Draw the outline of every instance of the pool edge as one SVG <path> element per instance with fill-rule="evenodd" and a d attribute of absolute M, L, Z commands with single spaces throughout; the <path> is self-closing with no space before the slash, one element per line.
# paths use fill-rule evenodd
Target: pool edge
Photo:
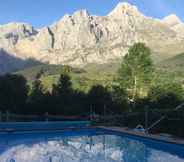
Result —
<path fill-rule="evenodd" d="M 102 129 L 111 131 L 118 132 L 130 135 L 137 136 L 144 138 L 150 139 L 154 140 L 168 143 L 175 144 L 179 145 L 184 146 L 184 139 L 177 138 L 165 137 L 154 134 L 148 134 L 141 132 L 136 131 L 129 129 L 121 127 L 111 127 L 99 126 L 96 128 L 100 128 Z"/>

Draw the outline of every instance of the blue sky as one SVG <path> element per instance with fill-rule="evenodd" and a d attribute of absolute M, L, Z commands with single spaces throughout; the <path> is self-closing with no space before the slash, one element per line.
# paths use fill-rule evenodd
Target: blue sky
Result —
<path fill-rule="evenodd" d="M 26 22 L 31 24 L 35 27 L 40 27 L 51 24 L 61 18 L 64 14 L 68 13 L 71 14 L 75 11 L 79 9 L 87 9 L 91 14 L 100 15 L 105 15 L 115 7 L 118 3 L 123 1 L 128 2 L 137 6 L 145 15 L 154 17 L 161 18 L 170 14 L 173 13 L 177 15 L 184 21 L 184 0 L 0 0 L 0 24 L 5 24 L 5 23 L 18 21 L 19 22 Z"/>

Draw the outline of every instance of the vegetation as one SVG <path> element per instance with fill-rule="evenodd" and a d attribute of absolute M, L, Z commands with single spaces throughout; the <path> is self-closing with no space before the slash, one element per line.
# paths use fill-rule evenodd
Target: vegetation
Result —
<path fill-rule="evenodd" d="M 68 66 L 54 65 L 49 65 L 43 64 L 45 65 L 40 65 L 30 68 L 24 69 L 23 71 L 19 71 L 14 74 L 22 75 L 28 80 L 28 84 L 32 84 L 36 77 L 36 75 L 42 71 L 43 73 L 40 79 L 42 82 L 44 88 L 50 91 L 52 90 L 52 85 L 57 83 L 59 79 L 61 74 L 66 71 L 65 70 L 66 68 L 70 68 L 70 71 L 69 71 L 72 82 L 74 88 L 77 89 L 87 92 L 93 85 L 99 84 L 105 86 L 109 85 L 112 81 L 114 76 L 117 69 L 117 66 L 114 70 L 114 67 L 111 67 L 111 65 L 104 66 L 104 72 L 102 71 L 101 66 L 96 66 L 90 65 L 86 67 L 83 69 L 67 67 Z"/>
<path fill-rule="evenodd" d="M 13 112 L 17 110 L 19 111 L 20 113 L 25 106 L 28 95 L 28 87 L 26 83 L 26 79 L 22 76 L 12 75 L 7 74 L 9 75 L 1 76 L 0 77 L 0 106 L 1 110 L 5 110 L 11 108 L 12 113 Z"/>
<path fill-rule="evenodd" d="M 151 58 L 151 52 L 149 48 L 147 47 L 142 43 L 136 43 L 131 47 L 126 55 L 123 60 L 121 66 L 119 70 L 118 81 L 120 86 L 125 88 L 130 91 L 129 94 L 131 94 L 130 97 L 130 101 L 132 101 L 135 105 L 136 97 L 137 97 L 141 95 L 141 93 L 145 87 L 147 88 L 151 81 L 153 69 L 153 64 Z"/>
<path fill-rule="evenodd" d="M 39 73 L 29 89 L 30 90 L 28 94 L 28 84 L 27 86 L 26 81 L 23 76 L 17 75 L 5 75 L 0 78 L 1 82 L 1 87 L 0 92 L 1 96 L 7 100 L 1 100 L 0 103 L 2 112 L 7 110 L 11 112 L 27 114 L 45 114 L 47 111 L 49 114 L 66 115 L 89 115 L 91 107 L 94 113 L 99 114 L 104 113 L 104 108 L 111 112 L 116 111 L 121 107 L 126 104 L 126 100 L 123 100 L 123 102 L 116 102 L 116 98 L 111 96 L 113 96 L 112 93 L 108 88 L 101 85 L 95 85 L 87 92 L 77 90 L 79 89 L 74 89 L 72 83 L 70 75 L 65 72 L 61 74 L 57 84 L 53 84 L 52 91 L 46 91 L 43 86 L 41 80 L 41 73 Z M 16 82 L 15 78 L 21 78 L 25 81 Z M 15 99 L 13 103 L 9 102 L 10 98 Z M 27 88 L 20 88 L 18 89 L 16 88 L 20 85 Z M 22 105 L 21 107 L 19 103 L 21 101 Z M 116 105 L 116 109 L 114 111 L 113 109 Z M 7 96 L 8 92 L 11 94 Z M 13 96 L 19 94 L 15 97 Z M 12 91 L 9 89 L 12 88 Z M 26 97 L 22 96 L 25 95 Z M 18 99 L 15 98 L 18 97 Z"/>
<path fill-rule="evenodd" d="M 82 69 L 76 68 L 70 68 L 70 75 L 72 82 L 74 88 L 77 89 L 87 92 L 93 85 L 99 84 L 105 86 L 111 85 L 115 77 L 119 77 L 115 74 L 117 74 L 117 70 L 121 67 L 121 63 L 120 61 L 116 61 L 114 62 L 102 65 L 90 64 L 86 66 Z M 166 83 L 175 82 L 184 85 L 184 73 L 183 71 L 184 67 L 184 63 L 182 63 L 182 60 L 184 60 L 183 54 L 179 54 L 179 55 L 161 62 L 154 63 L 154 76 L 152 77 L 152 81 L 157 82 L 168 82 Z M 50 91 L 52 89 L 52 85 L 57 83 L 59 79 L 61 72 L 62 74 L 66 66 L 59 65 L 55 65 L 41 64 L 43 65 L 39 65 L 29 68 L 25 69 L 21 71 L 18 71 L 14 74 L 22 75 L 28 80 L 28 84 L 31 85 L 33 81 L 34 81 L 37 74 L 41 71 L 43 72 L 43 73 L 40 79 L 42 83 L 44 88 Z"/>
<path fill-rule="evenodd" d="M 89 117 L 90 112 L 91 113 L 102 116 L 105 115 L 124 115 L 124 120 L 117 118 L 117 123 L 129 127 L 134 127 L 138 124 L 144 124 L 145 117 L 145 110 L 150 112 L 149 125 L 163 115 L 167 113 L 168 120 L 162 123 L 157 130 L 161 131 L 165 131 L 173 133 L 171 127 L 175 129 L 177 135 L 184 136 L 184 130 L 180 130 L 181 126 L 178 122 L 171 122 L 176 124 L 170 124 L 169 118 L 175 118 L 183 120 L 184 116 L 184 111 L 176 112 L 172 110 L 184 101 L 184 90 L 182 80 L 177 78 L 179 73 L 182 75 L 182 71 L 170 71 L 165 69 L 160 65 L 158 69 L 151 60 L 151 53 L 148 47 L 141 43 L 136 43 L 129 49 L 128 53 L 122 61 L 118 71 L 118 66 L 103 65 L 104 72 L 100 71 L 98 66 L 90 65 L 84 69 L 76 69 L 66 66 L 44 65 L 39 65 L 17 73 L 0 76 L 0 111 L 7 111 L 20 114 L 35 114 L 42 115 L 46 113 L 56 115 L 73 116 L 80 116 Z M 104 121 L 105 123 L 112 122 L 116 119 Z M 174 62 L 177 62 L 178 58 L 173 58 Z M 182 54 L 179 58 L 181 61 Z M 113 73 L 116 69 L 117 73 Z M 24 75 L 28 81 L 23 76 Z"/>
<path fill-rule="evenodd" d="M 184 53 L 180 54 L 179 54 L 174 57 L 170 58 L 160 62 L 159 65 L 160 68 L 172 71 L 173 72 L 177 72 L 175 71 L 179 72 L 183 72 L 184 64 Z"/>
<path fill-rule="evenodd" d="M 184 101 L 184 91 L 182 86 L 180 85 L 182 84 L 174 83 L 161 83 L 163 84 L 158 84 L 152 87 L 151 88 L 149 92 L 148 97 L 150 101 L 151 104 L 150 104 L 152 108 L 163 109 L 172 109 L 174 108 Z"/>

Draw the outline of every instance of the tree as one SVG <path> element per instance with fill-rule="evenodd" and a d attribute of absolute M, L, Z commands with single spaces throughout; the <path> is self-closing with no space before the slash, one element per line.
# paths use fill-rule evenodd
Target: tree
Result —
<path fill-rule="evenodd" d="M 57 96 L 64 96 L 69 94 L 73 91 L 72 88 L 72 84 L 71 79 L 69 75 L 64 73 L 65 74 L 61 74 L 57 85 L 53 85 L 53 89 L 52 93 Z"/>
<path fill-rule="evenodd" d="M 64 74 L 61 74 L 58 82 L 55 86 L 54 84 L 53 87 L 52 94 L 55 101 L 54 100 L 55 104 L 55 110 L 58 114 L 59 113 L 67 114 L 68 111 L 71 107 L 72 99 L 73 95 L 73 91 L 72 84 L 70 76 L 66 73 L 62 73 Z"/>
<path fill-rule="evenodd" d="M 120 86 L 125 88 L 129 91 L 130 97 L 130 102 L 131 100 L 134 104 L 135 106 L 135 102 L 137 95 L 140 95 L 142 91 L 143 93 L 143 88 L 147 87 L 150 83 L 153 70 L 153 64 L 151 58 L 151 53 L 149 48 L 144 45 L 146 44 L 140 43 L 136 43 L 131 47 L 126 55 L 123 60 L 120 68 L 118 72 L 118 81 L 120 85 Z"/>
<path fill-rule="evenodd" d="M 152 86 L 148 94 L 148 97 L 151 103 L 151 107 L 156 108 L 161 108 L 170 109 L 174 108 L 183 102 L 184 98 L 184 91 L 182 85 L 178 83 L 162 83 L 164 84 L 159 84 Z"/>
<path fill-rule="evenodd" d="M 100 85 L 95 85 L 89 90 L 88 95 L 88 102 L 89 106 L 92 106 L 94 112 L 95 110 L 95 113 L 102 114 L 104 112 L 104 108 L 108 108 L 111 106 L 109 106 L 112 102 L 111 95 L 109 91 L 104 87 Z"/>
<path fill-rule="evenodd" d="M 74 90 L 72 97 L 72 102 L 70 102 L 70 106 L 67 111 L 68 111 L 69 114 L 74 115 L 88 115 L 90 111 L 88 106 L 87 105 L 87 95 L 83 92 L 79 90 Z"/>
<path fill-rule="evenodd" d="M 112 111 L 116 113 L 116 112 L 118 113 L 122 113 L 123 111 L 127 111 L 129 109 L 127 97 L 127 93 L 125 89 L 121 87 L 117 86 L 113 85 L 115 86 L 112 86 L 111 95 L 113 103 L 114 107 L 113 105 L 114 109 Z"/>
<path fill-rule="evenodd" d="M 32 86 L 28 101 L 28 105 L 29 103 L 31 114 L 32 112 L 35 113 L 42 113 L 46 112 L 45 107 L 44 100 L 45 102 L 45 97 L 46 97 L 45 95 L 44 88 L 40 79 L 42 74 L 42 72 L 39 72 L 36 76 L 36 77 L 33 83 L 32 82 Z"/>
<path fill-rule="evenodd" d="M 0 76 L 0 106 L 1 110 L 8 110 L 12 111 L 17 112 L 21 111 L 25 106 L 26 100 L 27 100 L 28 90 L 29 90 L 26 79 L 23 76 L 19 75 L 14 75 L 6 74 L 8 75 Z"/>
<path fill-rule="evenodd" d="M 37 79 L 33 82 L 32 89 L 30 95 L 30 100 L 35 101 L 40 99 L 38 98 L 41 98 L 44 94 L 44 89 L 42 84 L 40 80 L 38 79 Z"/>

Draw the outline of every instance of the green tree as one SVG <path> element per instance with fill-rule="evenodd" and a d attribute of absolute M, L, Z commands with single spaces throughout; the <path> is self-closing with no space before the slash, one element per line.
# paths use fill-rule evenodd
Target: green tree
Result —
<path fill-rule="evenodd" d="M 152 62 L 150 49 L 147 47 L 146 47 L 144 43 L 137 43 L 130 47 L 130 48 L 128 52 L 125 56 L 123 60 L 120 68 L 118 72 L 118 81 L 121 87 L 123 87 L 127 89 L 129 93 L 130 97 L 130 102 L 131 100 L 134 104 L 135 106 L 136 97 L 142 93 L 143 93 L 143 89 L 145 89 L 150 83 L 153 70 L 153 64 Z"/>
<path fill-rule="evenodd" d="M 72 102 L 73 93 L 72 82 L 70 77 L 67 73 L 63 73 L 62 75 L 61 73 L 58 83 L 55 85 L 54 83 L 52 91 L 52 95 L 54 99 L 55 105 L 55 110 L 57 113 L 61 113 L 65 115 L 70 111 Z"/>
<path fill-rule="evenodd" d="M 36 76 L 35 80 L 33 81 L 31 91 L 29 96 L 28 103 L 30 108 L 29 109 L 30 113 L 43 113 L 47 111 L 46 109 L 45 111 L 45 105 L 44 103 L 46 95 L 44 88 L 40 79 L 42 74 L 42 72 L 39 72 Z"/>
<path fill-rule="evenodd" d="M 127 93 L 125 89 L 121 87 L 117 86 L 112 86 L 111 95 L 114 107 L 114 110 L 111 111 L 117 111 L 115 112 L 121 113 L 127 111 L 129 108 L 128 104 Z"/>
<path fill-rule="evenodd" d="M 0 76 L 0 106 L 1 110 L 8 110 L 12 111 L 17 112 L 21 111 L 25 106 L 25 105 L 27 98 L 29 87 L 28 87 L 26 79 L 23 76 L 19 75 L 14 75 L 6 74 L 8 75 Z"/>
<path fill-rule="evenodd" d="M 108 108 L 109 109 L 112 102 L 111 94 L 110 93 L 107 89 L 108 88 L 106 88 L 101 85 L 95 85 L 89 90 L 88 95 L 88 103 L 90 108 L 92 106 L 94 112 L 98 114 L 102 114 L 104 112 L 104 108 Z"/>
<path fill-rule="evenodd" d="M 44 89 L 42 83 L 40 79 L 36 79 L 33 83 L 32 85 L 32 89 L 31 90 L 29 100 L 30 98 L 31 102 L 38 102 L 44 95 Z"/>
<path fill-rule="evenodd" d="M 64 96 L 69 94 L 73 91 L 72 86 L 72 82 L 70 76 L 68 74 L 64 73 L 65 74 L 61 74 L 58 82 L 57 85 L 53 85 L 53 89 L 52 93 L 57 96 Z"/>
<path fill-rule="evenodd" d="M 152 86 L 148 94 L 148 97 L 151 103 L 151 106 L 154 108 L 161 108 L 170 109 L 174 108 L 183 102 L 184 98 L 184 91 L 182 85 L 178 83 L 162 83 L 164 84 L 159 84 Z"/>

